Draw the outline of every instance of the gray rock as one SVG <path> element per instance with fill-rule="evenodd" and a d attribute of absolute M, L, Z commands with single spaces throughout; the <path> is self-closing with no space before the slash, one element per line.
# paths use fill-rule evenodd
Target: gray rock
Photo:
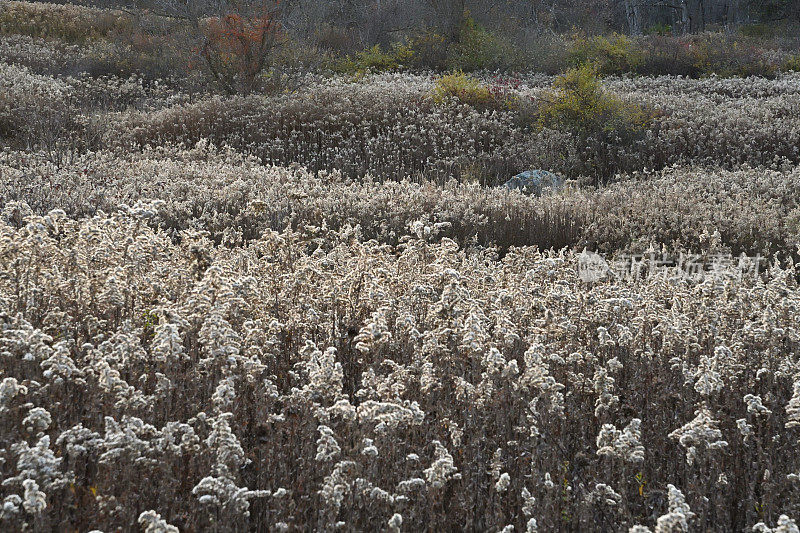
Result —
<path fill-rule="evenodd" d="M 519 190 L 523 193 L 538 196 L 549 190 L 555 191 L 559 190 L 563 186 L 565 181 L 563 177 L 548 171 L 542 170 L 530 170 L 521 173 L 513 177 L 503 184 L 502 187 L 512 190 Z"/>

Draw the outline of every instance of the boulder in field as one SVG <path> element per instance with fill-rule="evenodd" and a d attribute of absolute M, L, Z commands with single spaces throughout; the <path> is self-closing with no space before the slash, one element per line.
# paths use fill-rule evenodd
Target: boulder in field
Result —
<path fill-rule="evenodd" d="M 549 190 L 553 191 L 557 191 L 563 186 L 565 181 L 563 177 L 548 171 L 542 170 L 529 170 L 516 175 L 503 184 L 502 187 L 514 190 L 519 190 L 526 194 L 538 196 Z"/>

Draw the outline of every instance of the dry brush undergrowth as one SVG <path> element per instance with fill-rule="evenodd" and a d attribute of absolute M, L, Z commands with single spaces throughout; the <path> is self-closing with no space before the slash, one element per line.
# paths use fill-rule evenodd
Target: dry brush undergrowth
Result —
<path fill-rule="evenodd" d="M 185 229 L 207 230 L 214 242 L 237 245 L 259 237 L 264 230 L 309 225 L 338 229 L 346 225 L 357 227 L 360 237 L 395 244 L 412 223 L 424 216 L 432 223 L 448 224 L 440 233 L 465 246 L 472 244 L 501 247 L 535 245 L 542 249 L 581 248 L 585 246 L 608 253 L 643 250 L 661 243 L 690 250 L 703 249 L 706 237 L 717 231 L 722 244 L 735 254 L 795 254 L 800 238 L 800 170 L 796 167 L 782 171 L 742 168 L 731 172 L 717 168 L 670 168 L 659 172 L 626 176 L 601 190 L 572 187 L 537 198 L 504 189 L 451 182 L 439 187 L 429 182 L 349 180 L 339 172 L 312 173 L 303 169 L 265 166 L 230 149 L 217 149 L 204 141 L 189 149 L 164 146 L 126 155 L 110 152 L 90 153 L 60 167 L 28 152 L 10 152 L 0 155 L 0 203 L 23 200 L 39 216 L 53 209 L 63 209 L 71 217 L 93 216 L 100 211 L 113 212 L 117 205 L 152 199 L 164 200 L 151 224 L 171 233 Z"/>
<path fill-rule="evenodd" d="M 800 79 L 796 73 L 765 79 L 607 78 L 600 95 L 616 108 L 654 111 L 645 131 L 624 140 L 607 131 L 588 145 L 573 131 L 543 127 L 536 114 L 556 96 L 550 76 L 528 76 L 514 83 L 470 81 L 491 96 L 488 107 L 436 96 L 432 77 L 404 75 L 299 79 L 298 90 L 270 96 L 200 97 L 169 81 L 81 74 L 77 65 L 104 55 L 102 39 L 75 45 L 38 36 L 0 36 L 0 329 L 0 530 L 198 530 L 377 530 L 586 531 L 796 531 L 800 510 L 800 376 L 796 258 L 800 241 Z M 676 253 L 763 255 L 772 266 L 756 277 L 710 277 L 700 281 L 669 275 L 584 283 L 576 271 L 583 246 L 610 254 L 663 248 Z M 492 186 L 530 167 L 551 169 L 581 178 L 538 198 Z M 600 188 L 578 185 L 611 179 Z"/>
<path fill-rule="evenodd" d="M 443 183 L 452 178 L 493 186 L 526 169 L 545 168 L 595 183 L 611 180 L 615 173 L 659 169 L 676 164 L 711 166 L 735 169 L 742 165 L 780 169 L 800 163 L 800 110 L 798 102 L 798 74 L 785 74 L 773 80 L 710 79 L 695 82 L 673 77 L 605 80 L 603 90 L 623 108 L 643 106 L 654 116 L 634 132 L 604 128 L 586 133 L 570 127 L 544 127 L 538 116 L 552 102 L 552 78 L 540 76 L 527 79 L 516 88 L 494 84 L 515 105 L 484 108 L 453 100 L 437 101 L 431 77 L 406 75 L 378 75 L 356 80 L 339 77 L 326 80 L 312 75 L 290 82 L 297 90 L 274 96 L 224 97 L 191 97 L 168 83 L 132 78 L 55 77 L 35 73 L 25 67 L 0 63 L 0 86 L 9 88 L 0 95 L 0 143 L 49 151 L 60 162 L 70 154 L 91 150 L 140 151 L 143 147 L 175 144 L 191 146 L 203 139 L 256 157 L 265 164 L 300 164 L 312 170 L 338 171 L 352 180 L 370 176 L 381 181 L 411 179 Z"/>
<path fill-rule="evenodd" d="M 430 242 L 438 228 L 420 221 L 398 247 L 356 240 L 352 228 L 271 232 L 241 247 L 214 247 L 202 231 L 184 230 L 177 237 L 149 228 L 157 204 L 141 204 L 77 221 L 56 210 L 43 217 L 29 214 L 25 204 L 7 203 L 0 228 L 1 461 L 4 527 L 111 529 L 164 520 L 183 529 L 445 529 L 455 524 L 482 530 L 620 529 L 641 525 L 661 531 L 696 529 L 738 530 L 763 521 L 768 526 L 797 516 L 800 472 L 797 450 L 800 423 L 799 294 L 793 267 L 772 266 L 760 280 L 711 278 L 699 283 L 671 276 L 583 284 L 576 274 L 576 255 L 516 248 L 500 260 L 492 250 L 466 252 L 448 238 Z"/>
<path fill-rule="evenodd" d="M 382 75 L 355 82 L 340 78 L 318 82 L 297 93 L 273 97 L 214 98 L 151 112 L 134 112 L 101 118 L 103 145 L 137 149 L 147 145 L 178 143 L 192 145 L 204 137 L 219 145 L 226 144 L 273 164 L 299 163 L 313 170 L 337 169 L 353 179 L 369 175 L 395 181 L 410 176 L 443 182 L 452 177 L 478 180 L 483 184 L 497 184 L 517 172 L 532 168 L 546 168 L 571 175 L 607 179 L 616 172 L 663 168 L 677 163 L 737 167 L 743 164 L 775 168 L 800 162 L 800 108 L 798 102 L 798 74 L 788 74 L 771 81 L 755 82 L 747 91 L 740 80 L 706 80 L 688 95 L 682 78 L 652 78 L 635 81 L 610 80 L 605 88 L 628 102 L 639 103 L 656 110 L 657 116 L 638 138 L 616 138 L 617 132 L 607 132 L 598 139 L 581 137 L 575 131 L 532 127 L 527 112 L 517 110 L 477 109 L 460 101 L 438 106 L 430 96 L 433 86 L 429 78 L 409 75 Z M 548 103 L 551 79 L 539 77 L 516 92 L 535 118 L 537 106 Z M 674 91 L 661 90 L 674 84 Z"/>

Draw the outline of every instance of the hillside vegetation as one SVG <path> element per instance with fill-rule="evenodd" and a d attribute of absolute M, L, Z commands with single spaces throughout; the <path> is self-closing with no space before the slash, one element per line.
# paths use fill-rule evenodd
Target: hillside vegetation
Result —
<path fill-rule="evenodd" d="M 708 2 L 708 28 L 677 28 L 666 14 L 646 11 L 619 20 L 598 10 L 605 26 L 592 32 L 585 12 L 558 0 L 549 13 L 532 3 L 540 33 L 525 44 L 521 25 L 503 39 L 488 15 L 463 2 L 453 29 L 421 24 L 408 30 L 373 32 L 354 6 L 351 27 L 290 11 L 194 17 L 154 4 L 148 10 L 16 2 L 0 3 L 0 529 L 10 531 L 450 531 L 797 532 L 800 518 L 800 331 L 800 83 L 790 4 L 755 10 L 744 0 L 727 27 L 712 27 L 724 2 Z M 564 177 L 564 184 L 532 195 L 503 185 L 518 173 L 539 169 Z M 584 21 L 583 32 L 563 32 L 568 12 Z M 429 2 L 441 11 L 456 2 Z"/>

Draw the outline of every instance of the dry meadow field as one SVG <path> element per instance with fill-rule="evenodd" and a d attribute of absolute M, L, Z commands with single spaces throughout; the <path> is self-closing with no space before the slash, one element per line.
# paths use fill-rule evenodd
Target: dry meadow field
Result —
<path fill-rule="evenodd" d="M 4 1 L 0 5 L 0 529 L 7 531 L 450 531 L 797 532 L 800 515 L 800 287 L 800 75 L 787 68 L 732 75 L 621 75 L 592 65 L 565 70 L 560 76 L 390 68 L 287 68 L 253 80 L 241 73 L 206 84 L 198 68 L 170 75 L 169 21 L 151 36 L 133 30 L 128 11 Z M 536 195 L 502 186 L 510 177 L 527 169 L 548 169 L 565 181 Z M 788 65 L 789 53 L 775 49 L 768 65 Z M 252 84 L 226 92 L 225 79 Z M 301 63 L 283 46 L 284 65 Z"/>

